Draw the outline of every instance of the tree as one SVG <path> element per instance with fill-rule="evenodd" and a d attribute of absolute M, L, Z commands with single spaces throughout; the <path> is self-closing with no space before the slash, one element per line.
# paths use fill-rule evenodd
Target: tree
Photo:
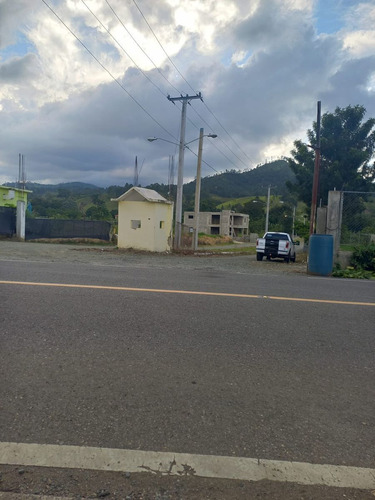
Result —
<path fill-rule="evenodd" d="M 364 107 L 359 105 L 342 108 L 337 107 L 334 113 L 325 113 L 322 118 L 321 127 L 321 157 L 318 198 L 327 204 L 328 191 L 334 189 L 356 191 L 370 191 L 374 189 L 375 169 L 374 155 L 375 151 L 375 121 L 374 117 L 363 122 L 366 111 Z M 311 205 L 312 189 L 314 166 L 314 150 L 298 139 L 294 144 L 295 148 L 291 152 L 293 158 L 288 158 L 289 165 L 296 177 L 296 182 L 287 182 L 288 189 L 309 206 Z M 317 143 L 316 139 L 317 125 L 314 121 L 312 130 L 308 130 L 307 134 L 310 145 L 314 147 Z"/>
<path fill-rule="evenodd" d="M 249 223 L 250 231 L 253 233 L 263 234 L 265 229 L 266 209 L 266 202 L 257 198 L 245 203 L 243 206 L 242 212 L 249 215 Z"/>
<path fill-rule="evenodd" d="M 104 204 L 102 205 L 94 205 L 88 208 L 85 213 L 86 217 L 92 220 L 111 220 L 112 217 L 111 214 L 105 206 Z"/>

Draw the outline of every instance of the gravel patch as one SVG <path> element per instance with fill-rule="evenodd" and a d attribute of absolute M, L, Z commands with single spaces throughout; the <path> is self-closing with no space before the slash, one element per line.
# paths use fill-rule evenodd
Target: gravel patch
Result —
<path fill-rule="evenodd" d="M 199 251 L 195 254 L 189 253 L 165 253 L 161 254 L 119 249 L 108 245 L 98 246 L 79 244 L 62 244 L 19 242 L 8 240 L 0 240 L 0 261 L 6 261 L 67 262 L 75 262 L 93 265 L 122 265 L 127 266 L 132 265 L 143 267 L 194 269 L 215 269 L 234 273 L 249 274 L 306 274 L 306 254 L 302 253 L 297 254 L 297 262 L 288 264 L 281 260 L 263 261 L 257 263 L 255 255 L 248 255 L 235 252 L 231 252 L 231 247 L 216 250 L 212 249 Z"/>

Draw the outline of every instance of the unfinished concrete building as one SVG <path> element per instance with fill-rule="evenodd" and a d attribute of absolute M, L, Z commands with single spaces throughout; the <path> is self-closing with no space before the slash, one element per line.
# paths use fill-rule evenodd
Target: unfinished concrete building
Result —
<path fill-rule="evenodd" d="M 249 215 L 245 214 L 236 213 L 229 210 L 224 210 L 221 212 L 199 212 L 199 225 L 198 232 L 213 235 L 229 236 L 235 238 L 240 238 L 249 234 Z M 196 221 L 194 212 L 184 212 L 184 224 L 191 232 L 196 230 Z"/>

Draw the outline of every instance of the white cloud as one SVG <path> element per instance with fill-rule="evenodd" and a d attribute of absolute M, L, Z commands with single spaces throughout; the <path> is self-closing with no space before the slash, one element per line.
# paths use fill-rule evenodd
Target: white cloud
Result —
<path fill-rule="evenodd" d="M 94 0 L 84 1 L 154 83 L 146 79 L 80 0 L 54 1 L 51 5 L 66 23 L 144 109 L 140 108 L 113 80 L 42 3 L 32 6 L 25 0 L 0 0 L 0 12 L 7 27 L 0 42 L 0 107 L 2 114 L 3 132 L 0 138 L 0 181 L 14 178 L 10 167 L 16 164 L 19 151 L 26 155 L 29 180 L 80 180 L 104 185 L 131 182 L 135 156 L 144 163 L 140 179 L 142 184 L 167 181 L 169 155 L 176 152 L 173 146 L 161 141 L 149 144 L 145 137 L 156 136 L 178 141 L 181 110 L 166 99 L 166 94 L 193 93 L 192 88 L 202 92 L 207 107 L 197 99 L 188 107 L 187 140 L 198 137 L 200 127 L 220 135 L 213 145 L 208 139 L 204 145 L 204 159 L 216 170 L 231 168 L 243 169 L 271 156 L 286 155 L 292 146 L 293 140 L 302 136 L 316 117 L 316 100 L 322 100 L 323 111 L 332 111 L 337 105 L 364 104 L 371 115 L 375 116 L 373 97 L 375 62 L 373 54 L 374 30 L 368 20 L 373 14 L 372 3 L 362 3 L 353 10 L 356 20 L 348 15 L 345 27 L 332 35 L 317 36 L 313 16 L 318 2 L 310 0 L 203 0 L 166 0 L 137 2 L 166 50 L 191 86 L 187 84 L 169 60 L 148 28 L 134 3 L 115 0 L 109 2 L 126 27 L 157 65 L 157 70 L 131 38 L 105 2 Z M 197 157 L 186 151 L 185 178 L 194 178 Z M 10 50 L 11 44 L 20 39 L 20 33 L 29 45 L 15 44 L 19 51 Z M 205 165 L 203 175 L 215 173 Z"/>
<path fill-rule="evenodd" d="M 375 54 L 375 31 L 370 31 L 362 30 L 360 31 L 355 31 L 347 34 L 344 38 L 344 47 L 350 52 L 351 56 L 358 58 L 361 57 L 366 57 Z"/>

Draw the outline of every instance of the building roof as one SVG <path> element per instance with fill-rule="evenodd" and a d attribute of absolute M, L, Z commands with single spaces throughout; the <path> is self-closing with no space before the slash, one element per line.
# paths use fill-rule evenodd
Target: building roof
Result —
<path fill-rule="evenodd" d="M 133 187 L 119 197 L 110 201 L 115 201 L 119 202 L 124 201 L 145 201 L 157 203 L 163 203 L 170 204 L 172 203 L 155 191 L 150 189 L 138 187 Z"/>
<path fill-rule="evenodd" d="M 19 192 L 24 193 L 32 193 L 33 191 L 28 190 L 20 188 L 13 187 L 9 186 L 0 185 L 0 188 L 5 189 L 9 191 L 10 190 Z"/>

